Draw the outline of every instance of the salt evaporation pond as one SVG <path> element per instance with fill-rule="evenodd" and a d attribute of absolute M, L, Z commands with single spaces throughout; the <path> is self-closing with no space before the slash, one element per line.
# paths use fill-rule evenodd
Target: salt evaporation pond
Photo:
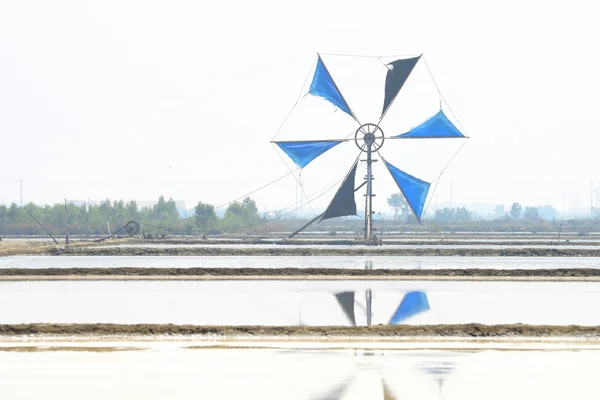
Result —
<path fill-rule="evenodd" d="M 448 268 L 467 269 L 471 268 L 494 269 L 546 269 L 569 268 L 600 268 L 600 257 L 473 257 L 451 256 L 372 256 L 367 256 L 200 256 L 18 256 L 0 257 L 0 268 L 92 268 L 113 267 L 188 268 L 195 267 L 218 268 L 333 268 L 354 269 L 367 267 L 377 269 L 444 269 Z"/>
<path fill-rule="evenodd" d="M 102 351 L 72 351 L 61 350 L 25 351 L 0 347 L 0 383 L 3 395 L 11 399 L 38 399 L 47 398 L 104 400 L 108 398 L 171 399 L 205 398 L 250 399 L 458 399 L 597 399 L 597 373 L 600 369 L 600 358 L 597 350 L 511 351 L 497 351 L 483 350 L 466 352 L 429 350 L 382 350 L 232 349 L 175 347 L 160 343 L 154 346 L 145 343 L 142 350 L 112 352 Z"/>
<path fill-rule="evenodd" d="M 370 281 L 355 281 L 10 281 L 0 282 L 0 324 L 36 323 L 163 323 L 209 325 L 256 325 L 279 326 L 304 325 L 367 325 L 367 314 L 371 315 L 371 324 L 459 324 L 470 323 L 497 324 L 600 325 L 600 313 L 595 311 L 595 305 L 600 304 L 600 282 L 510 282 Z M 394 320 L 406 298 L 411 298 L 413 310 L 406 318 Z M 367 297 L 371 297 L 370 312 Z"/>

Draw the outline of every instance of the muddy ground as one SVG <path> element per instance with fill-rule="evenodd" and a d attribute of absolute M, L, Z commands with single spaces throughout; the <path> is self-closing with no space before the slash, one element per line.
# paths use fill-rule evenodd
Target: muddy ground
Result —
<path fill-rule="evenodd" d="M 0 241 L 0 257 L 4 256 L 27 255 L 38 255 L 51 254 L 57 251 L 57 246 L 53 245 L 49 245 L 48 243 L 44 242 L 16 241 Z"/>
<path fill-rule="evenodd" d="M 351 269 L 329 268 L 154 268 L 132 267 L 118 267 L 114 268 L 14 268 L 0 269 L 0 279 L 12 277 L 74 277 L 78 276 L 93 277 L 133 277 L 137 276 L 160 277 L 227 277 L 231 279 L 256 276 L 265 277 L 319 277 L 323 278 L 343 276 L 349 278 L 356 277 L 405 278 L 448 277 L 514 277 L 527 279 L 532 278 L 595 278 L 600 277 L 600 269 L 515 269 L 511 270 L 503 269 L 433 269 L 429 270 L 417 269 Z"/>
<path fill-rule="evenodd" d="M 600 257 L 600 241 L 592 241 L 583 243 L 567 242 L 560 242 L 561 247 L 569 244 L 567 248 L 508 248 L 504 246 L 517 245 L 523 246 L 544 244 L 539 242 L 526 242 L 520 241 L 475 243 L 457 240 L 447 241 L 429 241 L 415 242 L 396 240 L 385 242 L 389 244 L 404 244 L 406 248 L 393 248 L 389 246 L 357 246 L 358 242 L 350 240 L 312 241 L 285 242 L 298 247 L 271 246 L 246 248 L 231 245 L 232 241 L 218 240 L 203 241 L 199 240 L 181 240 L 175 239 L 156 241 L 144 241 L 137 239 L 118 239 L 99 243 L 85 241 L 58 246 L 51 242 L 43 241 L 0 241 L 0 256 L 29 255 L 66 255 L 89 256 L 370 256 L 477 256 L 500 257 L 570 257 L 574 256 L 589 257 Z M 222 247 L 149 247 L 137 246 L 151 244 L 210 244 Z M 249 239 L 233 243 L 258 245 L 263 244 L 273 244 L 273 242 L 260 239 Z M 470 248 L 464 249 L 444 248 L 445 245 L 492 245 L 488 248 Z M 428 245 L 438 245 L 438 248 L 417 248 L 409 246 Z M 580 248 L 584 245 L 598 245 L 598 248 Z M 345 245 L 345 248 L 326 247 L 329 245 Z M 323 247 L 306 247 L 310 244 L 319 244 Z M 128 245 L 125 247 L 116 247 L 124 244 Z"/>
<path fill-rule="evenodd" d="M 323 327 L 292 326 L 288 327 L 256 326 L 207 326 L 160 324 L 142 324 L 132 325 L 110 324 L 23 324 L 19 325 L 0 325 L 0 336 L 44 335 L 63 336 L 84 335 L 88 336 L 99 335 L 201 335 L 213 337 L 226 336 L 244 336 L 317 337 L 325 338 L 346 337 L 468 337 L 575 337 L 598 338 L 600 334 L 600 326 L 560 326 L 515 324 L 497 325 L 466 324 L 460 325 L 423 325 L 419 326 L 401 325 L 385 325 L 354 327 L 335 326 Z"/>
<path fill-rule="evenodd" d="M 172 256 L 364 256 L 368 255 L 395 256 L 465 256 L 524 257 L 528 256 L 545 257 L 568 257 L 572 256 L 591 257 L 600 257 L 600 249 L 583 249 L 575 247 L 566 249 L 512 248 L 497 248 L 448 249 L 440 248 L 431 249 L 419 248 L 390 248 L 385 246 L 371 247 L 358 247 L 350 246 L 346 248 L 304 248 L 300 246 L 296 248 L 249 248 L 221 247 L 202 248 L 196 247 L 162 248 L 134 247 L 118 247 L 102 248 L 93 246 L 81 247 L 70 246 L 61 252 L 53 250 L 52 254 L 87 256 L 155 256 L 165 255 Z"/>

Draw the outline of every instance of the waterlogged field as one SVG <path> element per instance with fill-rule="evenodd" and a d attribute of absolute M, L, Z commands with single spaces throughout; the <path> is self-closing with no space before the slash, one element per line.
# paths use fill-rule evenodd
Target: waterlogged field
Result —
<path fill-rule="evenodd" d="M 553 351 L 540 351 L 526 345 L 516 346 L 509 351 L 490 350 L 494 345 L 482 345 L 479 349 L 428 350 L 377 348 L 362 350 L 351 344 L 340 345 L 346 349 L 331 350 L 310 342 L 304 346 L 283 348 L 230 348 L 167 342 L 142 343 L 105 342 L 70 345 L 34 343 L 26 344 L 0 343 L 0 380 L 3 396 L 12 399 L 50 398 L 73 399 L 141 398 L 146 399 L 232 398 L 249 399 L 424 399 L 597 399 L 597 372 L 600 368 L 600 353 L 595 346 L 580 347 L 565 345 L 554 346 Z"/>
<path fill-rule="evenodd" d="M 43 275 L 36 280 L 0 281 L 0 324 L 26 324 L 46 323 L 81 324 L 169 324 L 231 327 L 240 331 L 230 336 L 223 327 L 208 334 L 156 336 L 144 331 L 118 336 L 108 328 L 108 336 L 86 336 L 86 327 L 77 333 L 37 335 L 35 324 L 27 333 L 0 335 L 0 386 L 6 399 L 52 398 L 71 399 L 141 398 L 148 399 L 229 398 L 294 399 L 504 399 L 509 398 L 596 399 L 597 372 L 600 368 L 600 343 L 595 333 L 581 334 L 582 329 L 570 325 L 599 326 L 600 283 L 580 277 L 577 282 L 493 281 L 346 280 L 258 280 L 155 280 L 47 280 Z M 600 268 L 600 257 L 482 257 L 363 255 L 284 256 L 260 255 L 60 256 L 0 256 L 0 269 L 95 268 L 230 268 L 407 269 L 428 270 L 445 269 L 536 270 Z M 464 243 L 437 243 L 440 238 L 415 235 L 387 249 L 452 249 L 458 251 L 489 248 L 557 250 L 600 248 L 596 237 L 570 238 L 569 244 L 549 244 L 550 236 L 525 237 L 492 235 L 460 238 Z M 237 244 L 140 243 L 93 246 L 106 250 L 124 250 L 141 247 L 153 250 L 233 248 L 237 249 L 361 249 L 365 247 L 309 244 L 297 246 Z M 501 337 L 469 339 L 461 324 L 473 323 L 490 325 L 517 324 Z M 370 330 L 378 326 L 397 330 L 406 324 L 424 331 L 415 336 L 374 336 Z M 537 329 L 540 338 L 524 338 L 521 324 L 559 326 L 570 339 L 550 335 L 544 326 Z M 306 343 L 301 335 L 319 327 L 348 329 L 338 334 L 316 334 Z M 304 329 L 294 334 L 264 337 L 267 326 L 276 329 Z M 477 326 L 468 331 L 481 337 L 493 333 Z M 439 324 L 456 336 L 434 333 Z M 247 325 L 260 326 L 248 334 Z"/>
<path fill-rule="evenodd" d="M 49 323 L 187 324 L 236 326 L 243 325 L 284 326 L 357 326 L 385 324 L 459 324 L 478 323 L 491 325 L 498 324 L 569 325 L 600 325 L 600 313 L 595 312 L 595 305 L 600 303 L 600 282 L 500 282 L 462 281 L 452 282 L 430 281 L 281 281 L 0 281 L 0 324 Z"/>
<path fill-rule="evenodd" d="M 600 268 L 600 257 L 465 257 L 443 256 L 301 256 L 9 256 L 0 258 L 0 268 L 99 268 L 122 267 L 175 268 L 311 268 L 358 269 L 364 268 L 383 269 L 519 269 Z"/>

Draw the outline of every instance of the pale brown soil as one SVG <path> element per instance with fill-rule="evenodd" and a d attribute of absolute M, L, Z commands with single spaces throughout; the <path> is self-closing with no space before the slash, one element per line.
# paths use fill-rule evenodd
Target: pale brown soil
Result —
<path fill-rule="evenodd" d="M 0 257 L 5 256 L 22 255 L 27 254 L 32 255 L 36 255 L 51 254 L 57 250 L 56 245 L 50 245 L 46 242 L 42 242 L 12 241 L 0 241 Z"/>
<path fill-rule="evenodd" d="M 600 269 L 517 269 L 513 270 L 499 269 L 433 269 L 429 270 L 417 269 L 359 269 L 319 268 L 156 268 L 121 267 L 117 268 L 12 268 L 0 269 L 0 279 L 13 276 L 24 277 L 64 277 L 68 276 L 103 277 L 111 276 L 116 277 L 134 277 L 138 276 L 157 277 L 224 277 L 230 279 L 242 277 L 302 277 L 337 278 L 342 276 L 348 279 L 370 277 L 383 279 L 458 277 L 505 277 L 528 278 L 595 278 L 600 277 Z"/>
<path fill-rule="evenodd" d="M 391 337 L 542 337 L 563 337 L 570 336 L 596 338 L 600 337 L 600 326 L 561 326 L 513 324 L 499 325 L 466 324 L 458 325 L 422 325 L 418 326 L 402 325 L 381 325 L 366 327 L 346 327 L 342 326 L 314 327 L 299 326 L 289 327 L 257 326 L 212 326 L 153 324 L 124 325 L 118 324 L 24 324 L 20 325 L 0 325 L 0 335 L 5 336 L 40 335 L 69 336 L 76 335 L 97 336 L 104 335 L 179 335 L 230 336 L 243 336 L 318 337 L 330 338 L 341 337 L 362 337 L 366 336 Z"/>
<path fill-rule="evenodd" d="M 129 247 L 102 248 L 98 247 L 70 247 L 60 254 L 66 255 L 93 256 L 99 255 L 106 256 L 159 256 L 163 255 L 174 256 L 364 256 L 368 255 L 403 256 L 461 256 L 526 257 L 530 256 L 543 257 L 566 257 L 571 256 L 594 257 L 600 257 L 600 249 L 583 249 L 575 247 L 566 249 L 514 248 L 472 248 L 466 249 L 430 248 L 392 248 L 384 246 L 372 247 L 362 247 L 348 246 L 348 248 L 304 248 L 300 246 L 296 248 L 245 248 L 221 247 L 201 248 L 195 247 L 163 248 Z"/>
<path fill-rule="evenodd" d="M 502 247 L 510 244 L 527 245 L 522 242 L 506 243 L 476 243 L 489 245 L 498 244 L 497 248 L 474 248 L 462 249 L 444 248 L 445 245 L 475 244 L 458 240 L 429 242 L 403 242 L 399 240 L 391 241 L 387 244 L 406 244 L 407 248 L 392 248 L 386 245 L 369 247 L 355 246 L 361 242 L 350 240 L 333 240 L 325 242 L 317 241 L 313 243 L 308 241 L 285 242 L 298 247 L 260 247 L 247 248 L 231 246 L 231 242 L 216 240 L 209 241 L 195 240 L 175 240 L 146 241 L 126 238 L 97 243 L 88 241 L 74 242 L 65 246 L 62 241 L 60 247 L 49 241 L 40 242 L 28 241 L 0 241 L 0 256 L 23 255 L 67 255 L 90 256 L 363 256 L 374 255 L 397 256 L 461 256 L 520 257 L 534 256 L 539 257 L 568 257 L 573 256 L 600 257 L 600 241 L 590 242 L 599 248 L 585 249 L 580 248 L 577 243 L 573 243 L 567 248 L 510 248 Z M 149 244 L 147 243 L 168 244 L 182 244 L 201 243 L 223 245 L 222 247 L 177 247 L 167 248 L 135 247 L 136 244 Z M 274 244 L 260 239 L 247 239 L 237 244 Z M 437 244 L 440 248 L 415 248 L 410 246 L 423 245 Z M 108 245 L 118 245 L 130 243 L 131 247 L 102 247 Z M 346 248 L 327 248 L 327 244 L 334 245 L 346 245 Z M 303 247 L 308 244 L 319 244 L 325 246 L 318 248 Z M 530 242 L 531 245 L 538 245 L 543 243 Z M 563 246 L 569 242 L 560 242 Z"/>

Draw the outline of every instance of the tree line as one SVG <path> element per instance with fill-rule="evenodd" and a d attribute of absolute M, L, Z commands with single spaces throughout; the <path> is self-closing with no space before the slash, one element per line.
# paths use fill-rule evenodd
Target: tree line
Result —
<path fill-rule="evenodd" d="M 130 221 L 138 221 L 145 232 L 160 234 L 188 234 L 217 233 L 229 230 L 249 228 L 261 221 L 256 204 L 251 198 L 229 204 L 222 219 L 216 215 L 214 206 L 199 202 L 194 217 L 182 219 L 173 199 L 166 199 L 161 195 L 156 204 L 150 207 L 139 207 L 135 201 L 126 202 L 122 200 L 116 201 L 105 200 L 98 204 L 75 204 L 71 202 L 48 205 L 39 205 L 30 203 L 21 207 L 14 203 L 8 206 L 0 204 L 0 235 L 39 235 L 45 233 L 30 215 L 35 216 L 52 234 L 62 235 L 68 233 L 72 235 L 107 235 L 117 231 Z"/>
<path fill-rule="evenodd" d="M 518 202 L 514 202 L 511 206 L 510 210 L 506 212 L 503 205 L 498 205 L 494 211 L 495 219 L 499 220 L 506 219 L 520 220 L 526 222 L 535 222 L 541 220 L 553 220 L 557 218 L 558 214 L 556 210 L 549 205 L 534 207 L 529 206 L 524 207 Z M 440 209 L 436 209 L 430 220 L 439 222 L 454 221 L 470 221 L 477 218 L 476 214 L 465 207 L 445 207 Z M 416 223 L 416 220 L 409 205 L 404 197 L 401 193 L 393 193 L 387 200 L 387 204 L 394 212 L 394 221 L 403 221 L 406 223 Z"/>

